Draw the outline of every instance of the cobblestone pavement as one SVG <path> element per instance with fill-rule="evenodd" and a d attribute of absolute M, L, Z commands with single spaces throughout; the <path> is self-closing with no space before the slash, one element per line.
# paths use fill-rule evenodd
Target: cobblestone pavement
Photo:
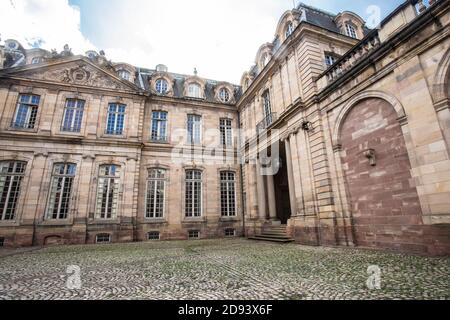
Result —
<path fill-rule="evenodd" d="M 128 299 L 286 299 L 450 299 L 450 258 L 431 258 L 353 249 L 316 248 L 300 246 L 295 244 L 283 245 L 235 239 L 180 242 L 158 242 L 88 246 L 68 246 L 39 249 L 0 256 L 0 299 Z M 69 265 L 78 265 L 81 269 L 81 289 L 68 290 L 66 283 L 69 276 L 66 272 Z M 366 284 L 368 277 L 367 268 L 372 265 L 381 267 L 381 290 L 369 290 Z"/>

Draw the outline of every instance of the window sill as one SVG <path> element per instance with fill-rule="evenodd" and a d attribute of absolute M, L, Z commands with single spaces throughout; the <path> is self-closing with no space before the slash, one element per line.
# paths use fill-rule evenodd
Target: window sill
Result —
<path fill-rule="evenodd" d="M 164 218 L 153 218 L 155 219 L 149 218 L 144 218 L 146 219 L 142 222 L 145 224 L 166 224 L 169 222 Z"/>
<path fill-rule="evenodd" d="M 237 217 L 224 217 L 222 216 L 219 221 L 222 222 L 240 222 L 240 219 Z"/>
<path fill-rule="evenodd" d="M 30 129 L 22 128 L 10 127 L 6 130 L 13 132 L 28 133 L 37 133 L 38 131 L 38 129 L 36 128 Z"/>
<path fill-rule="evenodd" d="M 206 217 L 196 217 L 192 218 L 188 217 L 184 217 L 182 221 L 182 224 L 188 224 L 197 223 L 201 224 L 202 223 L 206 223 L 207 221 Z"/>
<path fill-rule="evenodd" d="M 169 145 L 170 143 L 168 139 L 163 141 L 164 140 L 154 140 L 150 139 L 149 142 L 149 143 L 163 145 Z"/>
<path fill-rule="evenodd" d="M 104 134 L 100 137 L 102 138 L 109 139 L 126 139 L 126 136 L 124 135 L 120 135 L 108 134 Z"/>
<path fill-rule="evenodd" d="M 38 223 L 38 226 L 42 226 L 57 227 L 62 227 L 69 226 L 73 224 L 73 221 L 69 219 L 53 220 L 47 219 L 49 220 L 45 220 Z"/>
<path fill-rule="evenodd" d="M 17 221 L 15 220 L 1 220 L 0 223 L 0 227 L 9 227 L 18 226 L 21 224 Z"/>
<path fill-rule="evenodd" d="M 120 219 L 93 219 L 88 222 L 89 225 L 109 225 L 120 224 Z"/>

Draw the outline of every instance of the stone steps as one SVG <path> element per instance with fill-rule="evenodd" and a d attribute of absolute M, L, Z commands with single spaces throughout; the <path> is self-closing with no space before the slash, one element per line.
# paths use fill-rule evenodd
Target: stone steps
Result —
<path fill-rule="evenodd" d="M 281 243 L 287 243 L 294 242 L 294 239 L 290 238 L 287 234 L 286 230 L 286 226 L 274 226 L 266 228 L 265 228 L 261 234 L 249 238 L 250 240 L 267 241 Z"/>

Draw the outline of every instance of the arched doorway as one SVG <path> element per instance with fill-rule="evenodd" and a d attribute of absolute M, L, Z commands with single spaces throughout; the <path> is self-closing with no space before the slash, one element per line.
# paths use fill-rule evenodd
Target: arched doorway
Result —
<path fill-rule="evenodd" d="M 340 139 L 342 146 L 342 162 L 348 195 L 352 212 L 356 244 L 361 246 L 406 249 L 410 251 L 421 250 L 421 241 L 418 236 L 421 231 L 421 208 L 417 192 L 411 174 L 411 166 L 403 134 L 398 120 L 398 115 L 393 106 L 383 99 L 375 98 L 368 98 L 359 102 L 350 110 L 341 126 Z"/>

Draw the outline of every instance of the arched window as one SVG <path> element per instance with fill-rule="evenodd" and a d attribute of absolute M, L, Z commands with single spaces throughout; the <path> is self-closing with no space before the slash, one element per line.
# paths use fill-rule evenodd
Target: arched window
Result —
<path fill-rule="evenodd" d="M 119 70 L 118 75 L 119 73 L 119 77 L 125 80 L 129 81 L 130 79 L 130 72 L 129 72 L 126 70 Z"/>
<path fill-rule="evenodd" d="M 196 83 L 191 83 L 193 84 L 189 84 L 188 89 L 188 96 L 191 97 L 196 98 L 200 98 L 202 97 L 201 92 L 201 87 L 200 85 Z"/>
<path fill-rule="evenodd" d="M 70 202 L 72 195 L 72 189 L 76 171 L 76 164 L 64 163 L 55 164 L 53 168 L 50 189 L 50 194 L 47 207 L 47 219 L 55 220 L 68 218 Z"/>
<path fill-rule="evenodd" d="M 150 169 L 149 171 L 147 185 L 146 210 L 146 218 L 152 219 L 164 217 L 165 201 L 165 197 L 166 181 L 167 177 L 166 174 L 166 170 L 162 169 Z"/>
<path fill-rule="evenodd" d="M 262 57 L 262 65 L 263 67 L 268 66 L 266 65 L 270 62 L 271 58 L 270 54 L 269 53 L 265 53 Z"/>
<path fill-rule="evenodd" d="M 356 39 L 357 37 L 356 28 L 349 24 L 344 25 L 346 26 L 346 33 L 348 36 Z"/>
<path fill-rule="evenodd" d="M 186 173 L 185 198 L 185 213 L 186 217 L 200 217 L 202 214 L 202 172 L 198 170 L 187 170 Z"/>
<path fill-rule="evenodd" d="M 223 88 L 221 88 L 219 92 L 219 98 L 221 101 L 225 103 L 230 101 L 230 94 L 228 90 L 229 89 Z"/>
<path fill-rule="evenodd" d="M 112 219 L 116 218 L 119 200 L 120 167 L 115 165 L 101 165 L 99 172 L 97 194 L 97 200 L 96 215 L 97 219 Z"/>
<path fill-rule="evenodd" d="M 41 58 L 39 57 L 35 57 L 33 58 L 32 59 L 31 64 L 39 64 L 41 62 Z"/>
<path fill-rule="evenodd" d="M 2 161 L 0 164 L 0 220 L 14 220 L 15 216 L 15 213 L 20 193 L 21 184 L 24 176 L 26 166 L 26 162 L 6 161 Z"/>
<path fill-rule="evenodd" d="M 289 36 L 291 36 L 294 30 L 294 27 L 292 22 L 289 22 L 286 27 L 285 36 L 286 40 Z"/>
<path fill-rule="evenodd" d="M 235 173 L 230 171 L 225 171 L 220 173 L 220 179 L 221 201 L 221 215 L 227 217 L 231 217 L 236 216 L 236 184 Z"/>
<path fill-rule="evenodd" d="M 168 82 L 164 79 L 160 78 L 162 79 L 158 79 L 155 84 L 156 90 L 159 94 L 163 94 L 167 93 L 168 89 Z"/>

